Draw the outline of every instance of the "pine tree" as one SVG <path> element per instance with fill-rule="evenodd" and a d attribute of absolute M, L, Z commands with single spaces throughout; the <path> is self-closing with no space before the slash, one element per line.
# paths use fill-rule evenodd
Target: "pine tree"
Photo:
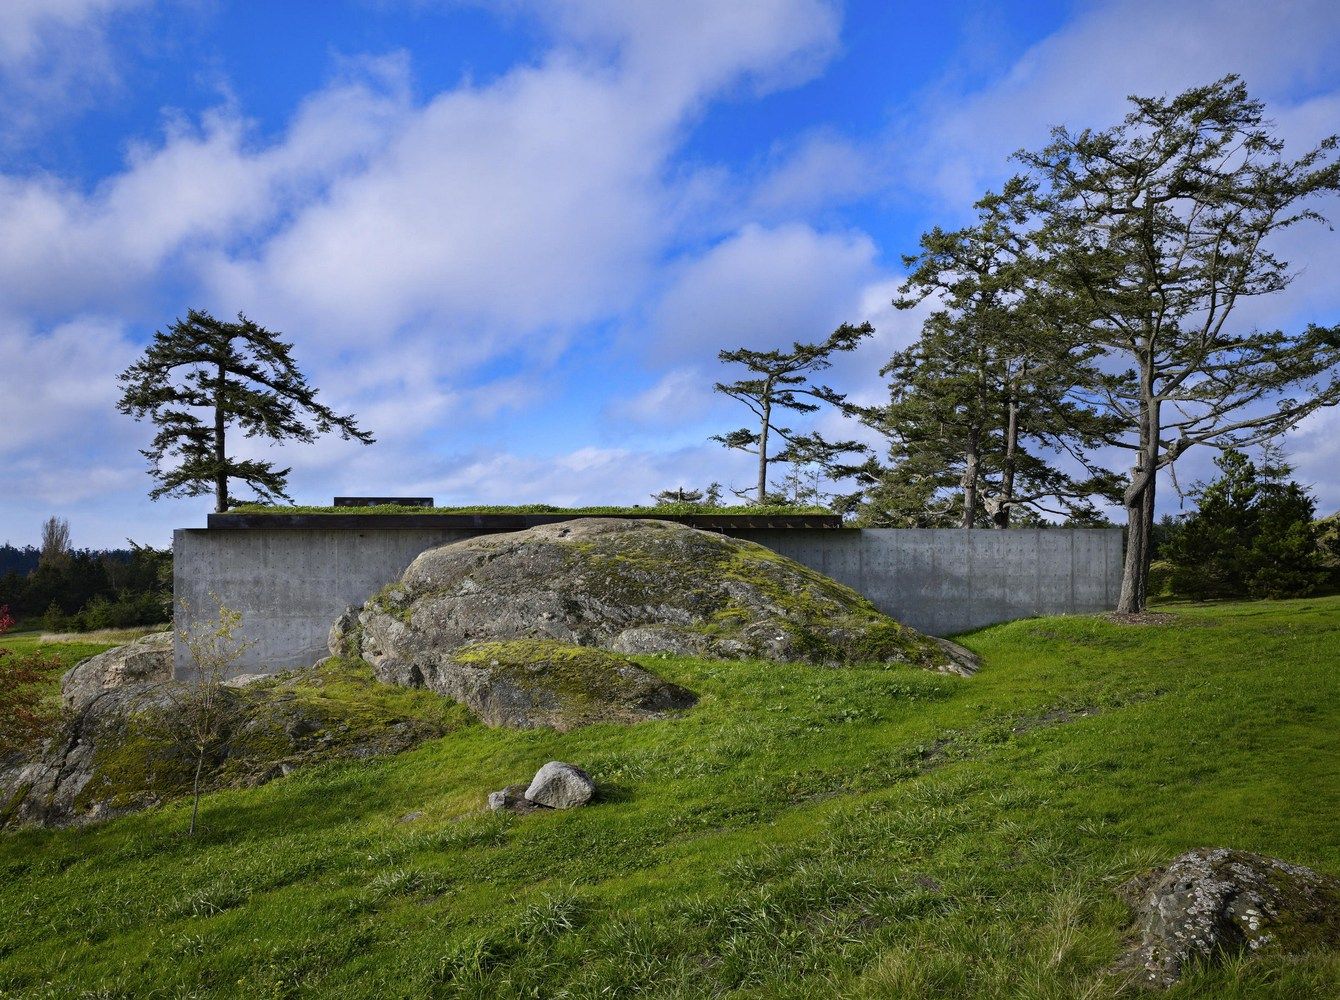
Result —
<path fill-rule="evenodd" d="M 854 350 L 874 330 L 869 322 L 857 326 L 843 324 L 821 343 L 793 343 L 791 350 L 756 351 L 744 348 L 721 351 L 718 356 L 723 363 L 744 365 L 753 375 L 730 383 L 717 383 L 714 390 L 744 403 L 758 419 L 757 430 L 747 427 L 711 437 L 726 447 L 757 455 L 757 478 L 752 501 L 757 504 L 769 503 L 768 468 L 771 462 L 818 461 L 832 466 L 842 456 L 862 448 L 854 441 L 829 441 L 816 432 L 803 433 L 777 422 L 784 412 L 806 415 L 819 410 L 821 401 L 840 407 L 846 398 L 829 387 L 811 383 L 811 376 L 830 367 L 832 354 Z M 774 438 L 783 441 L 783 448 L 773 449 Z"/>
<path fill-rule="evenodd" d="M 1192 492 L 1198 509 L 1173 527 L 1160 555 L 1171 564 L 1171 587 L 1174 593 L 1197 598 L 1238 596 L 1275 597 L 1303 596 L 1314 591 L 1326 578 L 1314 504 L 1306 489 L 1289 478 L 1293 470 L 1268 451 L 1259 467 L 1244 453 L 1230 448 L 1215 459 L 1220 475 L 1208 484 L 1199 484 Z"/>
<path fill-rule="evenodd" d="M 320 434 L 336 431 L 344 438 L 372 444 L 372 435 L 359 429 L 352 415 L 343 417 L 315 400 L 317 389 L 311 388 L 291 357 L 292 345 L 239 313 L 237 322 L 221 322 L 206 312 L 192 309 L 184 320 L 177 320 L 165 332 L 157 332 L 142 358 L 119 375 L 123 392 L 117 409 L 138 420 L 148 418 L 159 428 L 151 446 L 141 452 L 151 463 L 150 473 L 159 483 L 149 497 L 216 495 L 216 512 L 226 511 L 231 503 L 229 480 L 241 480 L 263 500 L 290 499 L 285 491 L 290 470 L 268 462 L 230 457 L 227 448 L 229 430 L 237 426 L 244 437 L 311 442 Z"/>
<path fill-rule="evenodd" d="M 1132 614 L 1145 608 L 1154 523 L 1157 477 L 1191 447 L 1241 448 L 1276 437 L 1319 408 L 1340 403 L 1340 328 L 1311 325 L 1300 331 L 1268 331 L 1234 321 L 1234 307 L 1252 298 L 1278 293 L 1294 278 L 1288 264 L 1270 250 L 1270 239 L 1278 231 L 1321 216 L 1307 203 L 1340 187 L 1335 135 L 1294 161 L 1283 157 L 1283 143 L 1236 76 L 1168 98 L 1130 98 L 1134 108 L 1119 125 L 1102 131 L 1056 128 L 1046 149 L 1018 154 L 1041 187 L 1040 244 L 1046 256 L 1054 320 L 1074 327 L 1069 337 L 1101 347 L 1103 371 L 1082 401 L 1116 418 L 1121 428 L 1108 442 L 1133 456 L 1121 498 L 1127 514 L 1127 550 L 1118 610 Z"/>
<path fill-rule="evenodd" d="M 1037 259 L 1023 226 L 1033 206 L 1031 187 L 1016 177 L 998 194 L 989 194 L 977 203 L 978 221 L 952 233 L 936 228 L 922 236 L 920 253 L 903 258 L 911 272 L 894 305 L 907 310 L 934 296 L 938 307 L 925 319 L 918 342 L 893 356 L 880 373 L 891 379 L 889 404 L 855 410 L 866 423 L 889 437 L 889 468 L 872 472 L 861 520 L 868 523 L 976 526 L 985 516 L 1002 529 L 1024 513 L 1041 510 L 1071 517 L 1092 514 L 1091 496 L 1110 493 L 1112 476 L 1087 458 L 1111 422 L 1068 399 L 1072 388 L 1093 378 L 1093 350 L 1081 342 L 1066 342 L 1036 308 L 1033 290 Z M 1075 475 L 1060 468 L 1059 457 L 1068 455 Z"/>

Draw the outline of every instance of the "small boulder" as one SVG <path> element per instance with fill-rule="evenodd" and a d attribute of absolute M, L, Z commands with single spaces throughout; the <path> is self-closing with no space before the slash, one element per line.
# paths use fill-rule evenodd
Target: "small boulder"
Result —
<path fill-rule="evenodd" d="M 534 803 L 552 808 L 565 809 L 583 805 L 590 801 L 595 792 L 595 783 L 587 773 L 571 764 L 551 760 L 540 768 L 525 792 L 525 798 Z"/>
<path fill-rule="evenodd" d="M 488 806 L 490 810 L 495 812 L 504 811 L 524 814 L 542 807 L 528 800 L 525 796 L 525 786 L 517 784 L 508 786 L 499 791 L 491 792 L 488 797 Z"/>
<path fill-rule="evenodd" d="M 78 713 L 107 690 L 133 684 L 153 683 L 170 680 L 172 675 L 173 635 L 169 630 L 150 634 L 127 644 L 111 649 L 82 661 L 64 674 L 61 683 L 63 708 Z"/>
<path fill-rule="evenodd" d="M 1265 949 L 1287 953 L 1340 946 L 1340 880 L 1297 865 L 1253 853 L 1223 849 L 1197 849 L 1179 856 L 1168 866 L 1135 879 L 1124 888 L 1135 914 L 1140 942 L 1119 964 L 1119 969 L 1132 972 L 1147 986 L 1168 987 L 1177 982 L 1185 965 L 1192 960 L 1213 960 L 1223 955 Z"/>

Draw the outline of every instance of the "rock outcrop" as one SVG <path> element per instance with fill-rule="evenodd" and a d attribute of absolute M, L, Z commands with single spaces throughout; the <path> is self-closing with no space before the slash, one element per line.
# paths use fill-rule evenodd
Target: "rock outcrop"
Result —
<path fill-rule="evenodd" d="M 169 680 L 172 675 L 173 634 L 169 630 L 151 634 L 84 660 L 66 672 L 62 678 L 62 707 L 79 712 L 105 691 L 127 685 L 150 683 Z"/>
<path fill-rule="evenodd" d="M 690 707 L 697 698 L 690 692 L 617 655 L 607 651 L 548 640 L 515 640 L 469 644 L 435 657 L 423 657 L 409 670 L 402 660 L 383 662 L 376 671 L 381 679 L 408 687 L 425 687 L 466 705 L 487 725 L 523 729 L 545 727 L 562 731 L 596 722 L 628 723 L 663 717 L 669 712 Z"/>
<path fill-rule="evenodd" d="M 1257 854 L 1223 849 L 1198 849 L 1179 856 L 1168 866 L 1136 879 L 1125 888 L 1134 912 L 1139 942 L 1118 966 L 1149 987 L 1167 987 L 1176 982 L 1189 961 L 1212 961 L 1229 954 L 1267 949 L 1292 954 L 1320 947 L 1340 947 L 1340 880 L 1300 866 Z"/>
<path fill-rule="evenodd" d="M 108 662 L 141 663 L 139 652 L 119 660 L 106 660 L 94 670 L 81 670 L 90 660 L 70 671 L 64 699 L 71 707 L 58 733 L 43 746 L 0 760 L 0 825 L 75 825 L 140 810 L 189 793 L 195 761 L 181 731 L 180 713 L 194 695 L 189 686 L 170 681 L 127 682 L 125 672 L 107 666 Z M 462 712 L 425 692 L 391 691 L 368 675 L 366 666 L 336 663 L 289 676 L 269 677 L 241 689 L 225 688 L 215 694 L 220 717 L 217 737 L 206 756 L 202 786 L 207 790 L 260 784 L 312 762 L 399 752 L 447 731 L 447 715 Z M 321 696 L 327 682 L 339 684 L 339 698 Z M 106 675 L 112 684 L 94 690 L 89 678 Z"/>
<path fill-rule="evenodd" d="M 494 656 L 471 648 L 531 640 L 554 645 L 543 648 L 591 647 L 617 654 L 668 654 L 837 665 L 874 662 L 911 664 L 944 672 L 970 673 L 973 667 L 953 650 L 886 617 L 852 589 L 751 542 L 664 521 L 590 518 L 452 543 L 422 552 L 397 581 L 336 621 L 330 635 L 331 653 L 363 657 L 389 683 L 429 687 L 468 701 L 474 681 L 462 668 Z M 677 692 L 659 689 L 625 665 L 608 662 L 603 676 L 618 676 L 646 695 L 644 710 L 661 711 L 676 706 Z M 511 692 L 478 701 L 511 705 Z"/>

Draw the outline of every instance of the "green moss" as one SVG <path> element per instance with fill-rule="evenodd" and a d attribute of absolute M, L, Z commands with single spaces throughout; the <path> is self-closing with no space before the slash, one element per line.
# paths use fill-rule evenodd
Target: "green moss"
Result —
<path fill-rule="evenodd" d="M 532 694 L 552 697 L 558 701 L 560 710 L 568 712 L 606 709 L 634 699 L 647 688 L 646 678 L 642 681 L 626 676 L 627 668 L 635 665 L 621 656 L 604 650 L 542 639 L 520 639 L 480 643 L 462 648 L 453 655 L 456 662 L 489 666 L 503 679 Z"/>
<path fill-rule="evenodd" d="M 746 585 L 776 609 L 773 622 L 787 633 L 796 656 L 821 663 L 902 662 L 937 668 L 948 664 L 947 656 L 927 638 L 884 615 L 857 592 L 762 545 L 712 536 L 692 543 L 679 534 L 652 532 L 634 536 L 626 534 L 563 544 L 572 551 L 573 565 L 590 562 L 603 572 L 586 576 L 585 585 L 599 598 L 628 605 L 660 605 L 665 599 L 668 578 L 685 594 L 682 607 L 707 621 L 689 629 L 715 640 L 732 640 L 759 620 L 758 612 L 721 585 L 731 581 Z"/>
<path fill-rule="evenodd" d="M 357 659 L 333 658 L 314 668 L 223 692 L 223 712 L 217 744 L 207 753 L 202 786 L 209 789 L 255 785 L 295 767 L 352 754 L 392 753 L 469 724 L 471 718 L 465 709 L 433 693 L 378 683 L 368 664 Z M 196 762 L 176 723 L 176 714 L 171 708 L 153 707 L 104 727 L 96 736 L 92 775 L 74 803 L 81 812 L 96 803 L 118 810 L 169 800 L 190 792 Z"/>

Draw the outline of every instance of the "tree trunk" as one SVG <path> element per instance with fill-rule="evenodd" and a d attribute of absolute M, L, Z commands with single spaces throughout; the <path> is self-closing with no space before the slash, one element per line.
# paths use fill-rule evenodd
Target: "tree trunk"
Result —
<path fill-rule="evenodd" d="M 758 446 L 758 474 L 756 498 L 756 504 L 761 505 L 766 502 L 766 490 L 768 457 L 767 453 L 770 424 L 771 403 L 770 398 L 770 384 L 765 389 L 764 398 L 762 402 L 763 415 L 761 420 L 760 435 Z"/>
<path fill-rule="evenodd" d="M 226 427 L 223 400 L 225 386 L 225 370 L 221 363 L 218 367 L 218 380 L 216 385 L 214 454 L 215 464 L 216 513 L 225 513 L 229 508 L 228 482 L 226 463 L 225 436 Z"/>
<path fill-rule="evenodd" d="M 978 488 L 980 475 L 979 462 L 979 439 L 975 429 L 970 435 L 968 447 L 964 454 L 965 466 L 962 479 L 964 491 L 964 509 L 962 519 L 962 528 L 969 529 L 975 527 Z"/>
<path fill-rule="evenodd" d="M 1142 613 L 1146 608 L 1149 565 L 1152 559 L 1152 536 L 1153 532 L 1160 421 L 1158 404 L 1151 401 L 1142 405 L 1140 437 L 1141 450 L 1123 498 L 1127 516 L 1127 534 L 1123 576 L 1117 611 L 1128 614 Z"/>
<path fill-rule="evenodd" d="M 999 501 L 993 515 L 993 527 L 1000 529 L 1007 529 L 1010 523 L 1013 498 L 1018 430 L 1018 404 L 1012 392 L 1007 405 L 1006 444 L 1002 471 Z"/>
<path fill-rule="evenodd" d="M 188 835 L 192 836 L 196 833 L 200 794 L 200 781 L 204 760 L 204 749 L 201 748 L 197 760 L 193 784 L 193 805 Z"/>

